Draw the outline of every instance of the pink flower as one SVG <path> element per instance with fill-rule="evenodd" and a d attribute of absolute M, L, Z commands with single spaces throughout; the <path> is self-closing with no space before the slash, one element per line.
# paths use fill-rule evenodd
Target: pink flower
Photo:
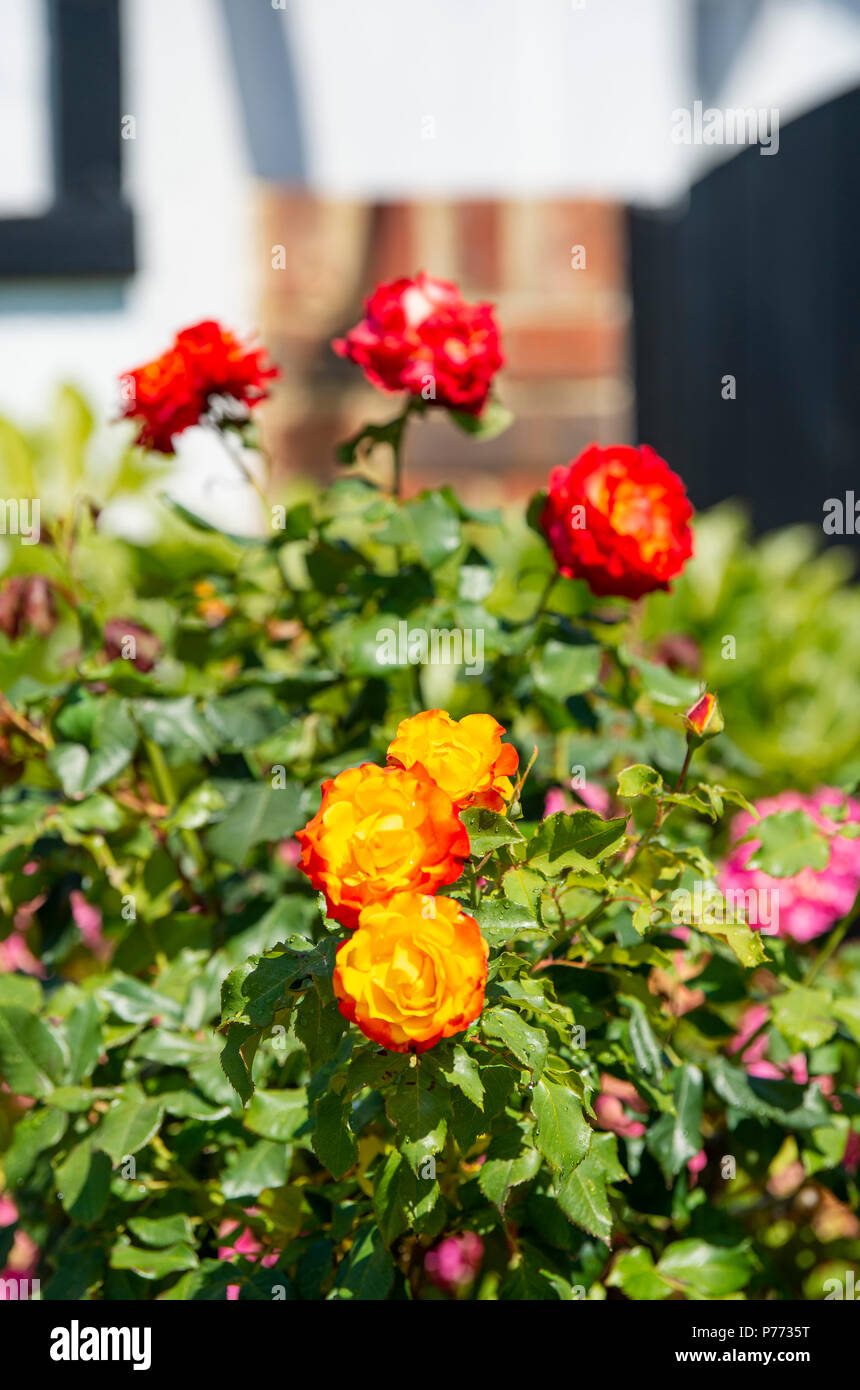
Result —
<path fill-rule="evenodd" d="M 42 964 L 29 950 L 24 932 L 14 929 L 7 938 L 0 942 L 0 973 L 12 973 L 16 971 L 35 976 L 44 977 L 46 972 Z"/>
<path fill-rule="evenodd" d="M 279 842 L 277 848 L 278 857 L 285 866 L 291 868 L 297 867 L 301 855 L 301 851 L 297 842 L 292 839 L 286 839 Z"/>
<path fill-rule="evenodd" d="M 95 955 L 104 958 L 106 953 L 110 955 L 110 944 L 104 941 L 102 934 L 102 913 L 100 909 L 89 902 L 81 891 L 76 889 L 70 892 L 70 905 L 73 919 L 80 932 L 82 941 Z"/>
<path fill-rule="evenodd" d="M 219 1239 L 224 1239 L 233 1232 L 238 1232 L 231 1243 L 218 1247 L 218 1260 L 232 1260 L 235 1255 L 243 1256 L 254 1263 L 260 1257 L 264 1247 L 249 1227 L 242 1227 L 238 1221 L 228 1219 L 221 1223 L 218 1231 Z M 272 1268 L 277 1262 L 280 1252 L 276 1250 L 263 1255 L 260 1261 L 263 1268 Z M 227 1301 L 239 1301 L 240 1284 L 227 1285 Z M 249 1208 L 248 1215 L 257 1215 L 257 1209 Z"/>
<path fill-rule="evenodd" d="M 559 811 L 571 812 L 581 808 L 580 801 L 587 807 L 605 818 L 610 814 L 611 797 L 604 788 L 595 784 L 588 783 L 575 788 L 579 801 L 567 790 L 561 787 L 551 788 L 546 795 L 543 816 L 543 820 Z M 573 790 L 572 781 L 570 785 Z"/>
<path fill-rule="evenodd" d="M 687 1161 L 687 1169 L 690 1176 L 690 1187 L 696 1187 L 699 1173 L 703 1171 L 707 1164 L 706 1150 L 702 1149 Z"/>
<path fill-rule="evenodd" d="M 470 1230 L 459 1234 L 447 1236 L 428 1252 L 425 1257 L 424 1267 L 431 1281 L 439 1288 L 449 1293 L 456 1293 L 465 1289 L 473 1282 L 479 1270 L 483 1258 L 484 1246 L 480 1236 Z"/>
<path fill-rule="evenodd" d="M 638 1138 L 645 1134 L 646 1126 L 640 1121 L 630 1118 L 625 1111 L 625 1107 L 639 1114 L 648 1114 L 648 1107 L 638 1094 L 632 1084 L 603 1072 L 600 1079 L 601 1090 L 594 1103 L 595 1117 L 600 1128 L 611 1131 L 623 1138 Z"/>
<path fill-rule="evenodd" d="M 780 811 L 804 811 L 830 839 L 830 852 L 827 866 L 821 870 L 805 868 L 794 876 L 778 878 L 747 867 L 748 860 L 761 843 L 757 840 L 739 843 L 757 823 L 747 811 L 734 816 L 731 827 L 732 849 L 719 875 L 719 887 L 724 894 L 731 890 L 737 892 L 778 893 L 778 934 L 804 943 L 824 933 L 850 910 L 860 885 L 860 838 L 852 840 L 838 833 L 839 823 L 823 813 L 823 807 L 846 807 L 848 821 L 860 823 L 860 802 L 846 797 L 839 789 L 826 787 L 811 795 L 788 791 L 758 802 L 756 808 L 761 817 Z"/>
<path fill-rule="evenodd" d="M 37 1276 L 39 1249 L 26 1232 L 19 1230 L 15 1234 L 5 1268 L 0 1269 L 0 1281 L 9 1281 L 0 1283 L 1 1296 L 4 1300 L 9 1296 L 7 1292 L 8 1284 L 14 1281 L 17 1285 L 17 1296 L 22 1299 L 28 1297 L 28 1282 Z M 18 1218 L 17 1206 L 11 1198 L 0 1195 L 0 1229 L 14 1224 Z"/>

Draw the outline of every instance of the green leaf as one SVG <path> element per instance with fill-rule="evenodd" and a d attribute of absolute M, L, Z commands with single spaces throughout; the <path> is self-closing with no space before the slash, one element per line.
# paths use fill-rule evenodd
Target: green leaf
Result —
<path fill-rule="evenodd" d="M 233 1022 L 227 1028 L 225 1044 L 219 1056 L 219 1063 L 222 1072 L 244 1104 L 249 1103 L 254 1091 L 254 1084 L 251 1073 L 252 1062 L 259 1040 L 259 1031 L 249 1025 Z"/>
<path fill-rule="evenodd" d="M 745 1288 L 755 1268 L 755 1260 L 746 1246 L 728 1247 L 712 1245 L 701 1239 L 687 1239 L 669 1245 L 656 1265 L 658 1273 L 685 1286 L 693 1298 L 718 1299 L 725 1298 Z"/>
<path fill-rule="evenodd" d="M 627 1298 L 637 1301 L 658 1301 L 670 1296 L 672 1289 L 659 1275 L 655 1268 L 651 1252 L 644 1246 L 634 1246 L 633 1248 L 623 1251 L 616 1257 L 611 1271 L 606 1281 L 607 1286 L 620 1288 Z"/>
<path fill-rule="evenodd" d="M 111 1174 L 111 1165 L 108 1156 L 103 1152 L 96 1150 L 90 1140 L 86 1139 L 77 1145 L 55 1170 L 55 1179 L 58 1195 L 67 1214 L 83 1225 L 94 1225 L 103 1214 L 108 1199 Z"/>
<path fill-rule="evenodd" d="M 616 1135 L 594 1133 L 589 1152 L 579 1165 L 569 1173 L 558 1189 L 557 1198 L 558 1204 L 571 1222 L 608 1244 L 612 1229 L 612 1213 L 606 1186 L 612 1182 L 625 1180 L 627 1175 L 618 1160 Z"/>
<path fill-rule="evenodd" d="M 444 1146 L 450 1109 L 450 1100 L 443 1087 L 433 1083 L 433 1079 L 418 1068 L 410 1068 L 399 1076 L 396 1088 L 386 1096 L 386 1107 L 389 1119 L 396 1128 L 398 1147 L 407 1159 L 414 1171 L 418 1171 L 426 1158 L 439 1156 Z"/>
<path fill-rule="evenodd" d="M 492 1139 L 479 1175 L 478 1184 L 485 1197 L 495 1205 L 500 1212 L 504 1211 L 511 1188 L 531 1180 L 539 1172 L 541 1159 L 539 1151 L 530 1144 L 528 1134 L 524 1127 L 513 1125 Z"/>
<path fill-rule="evenodd" d="M 394 1267 L 380 1231 L 374 1221 L 359 1227 L 348 1257 L 340 1266 L 335 1286 L 328 1298 L 334 1300 L 380 1301 L 385 1299 L 390 1290 L 394 1276 Z"/>
<path fill-rule="evenodd" d="M 761 870 L 775 877 L 790 877 L 808 867 L 818 870 L 826 868 L 830 854 L 830 845 L 827 837 L 803 810 L 769 814 L 758 822 L 747 838 L 754 838 L 761 843 L 749 859 L 746 867 Z"/>
<path fill-rule="evenodd" d="M 477 439 L 486 441 L 495 438 L 507 429 L 512 424 L 514 417 L 512 412 L 492 396 L 487 401 L 479 414 L 450 410 L 447 415 L 459 429 Z"/>
<path fill-rule="evenodd" d="M 590 1146 L 592 1132 L 583 1115 L 579 1100 L 568 1088 L 543 1077 L 536 1083 L 532 1097 L 532 1106 L 536 1120 L 535 1140 L 538 1148 L 554 1169 L 564 1176 L 584 1158 Z"/>
<path fill-rule="evenodd" d="M 283 1143 L 258 1140 L 249 1146 L 241 1148 L 231 1155 L 221 1178 L 221 1190 L 224 1198 L 230 1201 L 243 1201 L 257 1197 L 265 1190 L 281 1187 L 286 1181 L 288 1150 Z"/>
<path fill-rule="evenodd" d="M 833 1014 L 833 1001 L 825 991 L 791 984 L 786 991 L 773 1000 L 772 1009 L 773 1022 L 793 1048 L 800 1051 L 821 1046 L 836 1032 L 837 1021 Z"/>
<path fill-rule="evenodd" d="M 11 1005 L 23 1008 L 32 1013 L 38 1013 L 42 1006 L 42 990 L 39 980 L 29 976 L 8 973 L 0 975 L 0 1006 Z"/>
<path fill-rule="evenodd" d="M 132 709 L 144 736 L 165 752 L 197 758 L 201 756 L 211 759 L 217 757 L 218 747 L 211 730 L 191 694 L 171 699 L 139 698 L 132 702 Z"/>
<path fill-rule="evenodd" d="M 450 1067 L 442 1067 L 442 1073 L 449 1084 L 457 1087 L 479 1109 L 483 1109 L 484 1089 L 478 1064 L 462 1045 L 457 1044 L 454 1048 Z"/>
<path fill-rule="evenodd" d="M 271 1090 L 257 1089 L 246 1110 L 244 1119 L 245 1127 L 259 1136 L 278 1142 L 289 1142 L 308 1120 L 307 1094 L 304 1088 L 285 1090 Z"/>
<path fill-rule="evenodd" d="M 338 1006 L 337 1000 L 332 997 L 330 984 L 326 981 L 324 987 L 330 997 L 325 999 L 315 980 L 313 986 L 304 993 L 296 1011 L 295 1020 L 295 1033 L 306 1048 L 311 1069 L 315 1070 L 334 1058 L 348 1025 Z"/>
<path fill-rule="evenodd" d="M 129 1087 L 124 1097 L 112 1102 L 95 1133 L 94 1140 L 110 1157 L 116 1164 L 145 1146 L 159 1130 L 163 1117 L 163 1107 L 158 1099 L 148 1099 L 136 1088 Z"/>
<path fill-rule="evenodd" d="M 811 1083 L 806 1089 L 792 1082 L 749 1077 L 744 1069 L 732 1065 L 724 1058 L 716 1058 L 710 1062 L 708 1069 L 713 1088 L 726 1103 L 742 1113 L 750 1115 L 759 1120 L 770 1120 L 785 1128 L 796 1130 L 810 1130 L 828 1122 L 831 1113 L 816 1083 Z"/>
<path fill-rule="evenodd" d="M 550 638 L 545 644 L 532 668 L 534 684 L 539 691 L 562 703 L 573 696 L 590 690 L 597 681 L 603 652 L 598 645 L 573 646 Z"/>
<path fill-rule="evenodd" d="M 630 1011 L 629 1036 L 635 1059 L 638 1066 L 646 1075 L 656 1080 L 662 1077 L 664 1069 L 663 1065 L 661 1047 L 652 1029 L 642 1004 L 637 999 L 621 995 L 620 1000 Z"/>
<path fill-rule="evenodd" d="M 503 898 L 485 897 L 476 909 L 468 909 L 478 922 L 482 933 L 492 947 L 500 946 L 509 940 L 521 937 L 527 938 L 546 934 L 543 928 L 538 927 L 531 907 Z M 523 887 L 514 870 L 510 870 L 505 876 L 506 880 L 513 874 L 510 884 L 514 892 Z M 530 878 L 539 895 L 545 885 L 543 879 L 535 874 L 529 874 Z"/>
<path fill-rule="evenodd" d="M 571 868 L 587 868 L 623 846 L 626 818 L 618 818 L 605 820 L 594 811 L 582 809 L 572 813 L 556 812 L 544 820 L 529 845 L 527 862 L 529 867 L 548 877 L 554 877 Z"/>
<path fill-rule="evenodd" d="M 308 976 L 318 976 L 329 971 L 323 947 L 315 947 L 303 938 L 293 938 L 289 943 L 281 943 L 260 954 L 253 955 L 231 972 L 223 982 L 221 991 L 222 1023 L 235 1022 L 247 1023 L 258 1029 L 270 1028 L 278 1011 L 290 1002 L 286 996 L 287 987 Z"/>
<path fill-rule="evenodd" d="M 315 1124 L 312 1140 L 313 1149 L 318 1159 L 329 1171 L 337 1181 L 357 1162 L 357 1148 L 355 1139 L 349 1124 L 352 1109 L 346 1099 L 329 1090 L 316 1101 L 314 1114 Z"/>
<path fill-rule="evenodd" d="M 485 1010 L 481 1018 L 481 1029 L 485 1036 L 502 1041 L 522 1064 L 530 1070 L 535 1079 L 542 1073 L 547 1057 L 547 1039 L 545 1033 L 526 1024 L 519 1014 L 510 1008 L 495 1007 Z"/>
<path fill-rule="evenodd" d="M 470 842 L 470 852 L 473 857 L 481 857 L 500 846 L 524 840 L 522 834 L 505 816 L 484 808 L 467 808 L 461 815 L 461 819 L 468 833 Z"/>
<path fill-rule="evenodd" d="M 622 770 L 618 777 L 618 795 L 625 798 L 635 798 L 641 796 L 656 797 L 663 791 L 663 780 L 660 774 L 652 767 L 642 764 L 634 764 Z"/>
<path fill-rule="evenodd" d="M 619 658 L 638 672 L 644 689 L 651 698 L 657 703 L 673 707 L 687 707 L 693 703 L 700 694 L 700 684 L 698 680 L 678 675 L 671 671 L 669 667 L 633 655 L 623 646 L 619 651 Z"/>
<path fill-rule="evenodd" d="M 146 1249 L 133 1246 L 122 1241 L 111 1248 L 110 1265 L 112 1269 L 132 1271 L 146 1280 L 158 1280 L 177 1272 L 196 1268 L 198 1261 L 196 1254 L 187 1244 L 179 1243 L 160 1249 Z"/>
<path fill-rule="evenodd" d="M 67 1116 L 56 1108 L 39 1107 L 26 1113 L 14 1127 L 11 1144 L 4 1157 L 4 1175 L 6 1188 L 12 1191 L 29 1176 L 40 1153 L 52 1148 L 62 1139 L 68 1124 Z"/>
<path fill-rule="evenodd" d="M 54 1085 L 62 1080 L 65 1060 L 59 1045 L 44 1023 L 27 1009 L 17 1005 L 0 1006 L 0 1078 L 4 1079 L 12 1092 L 29 1097 L 42 1098 L 49 1095 Z"/>
<path fill-rule="evenodd" d="M 675 1106 L 674 1113 L 665 1113 L 649 1128 L 645 1144 L 658 1161 L 665 1175 L 670 1178 L 677 1175 L 687 1161 L 698 1153 L 702 1147 L 701 1131 L 703 1096 L 703 1078 L 700 1069 L 690 1063 L 674 1068 L 672 1079 Z"/>
<path fill-rule="evenodd" d="M 138 742 L 138 728 L 129 711 L 127 701 L 110 696 L 101 703 L 93 724 L 91 749 L 79 743 L 59 743 L 47 755 L 48 765 L 58 778 L 67 796 L 80 796 L 94 791 L 120 773 L 130 763 Z"/>
<path fill-rule="evenodd" d="M 249 782 L 243 784 L 226 817 L 206 832 L 207 843 L 212 854 L 217 858 L 237 868 L 243 868 L 250 852 L 256 845 L 292 837 L 306 820 L 306 809 L 301 784 L 289 781 L 284 787 L 277 787 L 268 782 Z"/>
<path fill-rule="evenodd" d="M 194 1238 L 192 1225 L 188 1216 L 182 1212 L 157 1218 L 141 1216 L 131 1217 L 128 1222 L 129 1231 L 147 1246 L 162 1248 L 179 1243 L 191 1244 Z"/>
<path fill-rule="evenodd" d="M 101 1027 L 98 1007 L 94 998 L 88 997 L 73 1009 L 66 1022 L 65 1037 L 69 1058 L 66 1074 L 70 1082 L 79 1083 L 92 1074 L 97 1064 L 101 1051 Z"/>

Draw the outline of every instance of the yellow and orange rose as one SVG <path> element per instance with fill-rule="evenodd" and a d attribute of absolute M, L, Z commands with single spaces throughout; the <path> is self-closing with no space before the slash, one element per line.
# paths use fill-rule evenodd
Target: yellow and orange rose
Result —
<path fill-rule="evenodd" d="M 366 764 L 347 770 L 322 785 L 323 798 L 319 811 L 297 835 L 301 848 L 300 866 L 316 888 L 325 894 L 329 915 L 346 927 L 356 928 L 360 909 L 405 890 L 431 893 L 458 878 L 469 851 L 469 840 L 452 800 L 420 766 L 410 770 Z"/>
<path fill-rule="evenodd" d="M 402 721 L 388 750 L 388 763 L 405 768 L 422 767 L 458 807 L 479 806 L 501 812 L 514 794 L 510 777 L 518 767 L 518 753 L 512 745 L 502 743 L 503 728 L 490 714 L 471 714 L 458 721 L 442 710 L 428 710 Z"/>
<path fill-rule="evenodd" d="M 423 1052 L 443 1039 L 464 1030 L 482 1011 L 487 973 L 488 948 L 476 922 L 451 898 L 400 891 L 384 902 L 371 903 L 361 911 L 358 928 L 338 949 L 333 981 L 341 1013 L 373 1041 L 395 1052 Z"/>

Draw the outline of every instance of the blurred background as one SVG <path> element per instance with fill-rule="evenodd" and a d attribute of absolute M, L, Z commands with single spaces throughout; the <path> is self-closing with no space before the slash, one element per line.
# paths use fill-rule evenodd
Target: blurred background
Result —
<path fill-rule="evenodd" d="M 508 362 L 500 391 L 517 424 L 480 447 L 439 419 L 410 439 L 410 485 L 455 481 L 473 501 L 521 499 L 590 440 L 649 441 L 684 478 L 698 508 L 735 496 L 747 499 L 757 531 L 808 521 L 821 531 L 824 502 L 854 487 L 860 430 L 860 258 L 856 257 L 860 132 L 860 0 L 395 0 L 0 0 L 0 411 L 26 427 L 39 427 L 58 381 L 75 382 L 100 420 L 117 413 L 117 374 L 164 350 L 176 329 L 207 316 L 264 340 L 284 372 L 262 419 L 277 476 L 331 476 L 334 444 L 364 418 L 386 419 L 394 406 L 365 386 L 360 372 L 331 353 L 329 339 L 353 323 L 375 282 L 420 270 L 459 281 L 467 296 L 496 302 Z M 189 505 L 238 529 L 255 526 L 256 498 L 192 430 L 184 439 L 171 488 Z M 760 144 L 727 140 L 729 111 L 759 122 Z M 850 529 L 825 542 L 857 543 Z"/>

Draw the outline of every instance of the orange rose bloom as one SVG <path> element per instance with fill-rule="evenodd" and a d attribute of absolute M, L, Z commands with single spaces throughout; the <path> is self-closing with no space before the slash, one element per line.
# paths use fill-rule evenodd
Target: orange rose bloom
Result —
<path fill-rule="evenodd" d="M 402 721 L 388 750 L 389 763 L 407 768 L 421 765 L 459 807 L 479 806 L 502 812 L 514 793 L 510 775 L 518 768 L 518 755 L 514 746 L 500 742 L 505 730 L 490 714 L 471 714 L 458 721 L 442 710 L 428 710 Z"/>
<path fill-rule="evenodd" d="M 405 889 L 432 892 L 458 878 L 469 851 L 469 837 L 450 798 L 420 767 L 413 770 L 364 764 L 358 768 L 349 769 L 322 784 L 323 797 L 319 811 L 297 836 L 302 848 L 300 865 L 314 886 L 325 894 L 329 915 L 348 928 L 356 928 L 361 908 Z"/>
<path fill-rule="evenodd" d="M 570 464 L 553 469 L 540 522 L 562 576 L 583 579 L 595 595 L 638 598 L 653 591 L 669 589 L 669 581 L 678 576 L 693 553 L 693 539 L 689 524 L 694 513 L 681 480 L 649 446 L 592 445 Z"/>
<path fill-rule="evenodd" d="M 451 898 L 401 891 L 385 902 L 372 903 L 361 911 L 358 930 L 338 948 L 333 982 L 341 1013 L 372 1040 L 395 1052 L 423 1052 L 445 1038 L 464 1030 L 482 1011 L 487 972 L 488 947 L 476 922 Z"/>

